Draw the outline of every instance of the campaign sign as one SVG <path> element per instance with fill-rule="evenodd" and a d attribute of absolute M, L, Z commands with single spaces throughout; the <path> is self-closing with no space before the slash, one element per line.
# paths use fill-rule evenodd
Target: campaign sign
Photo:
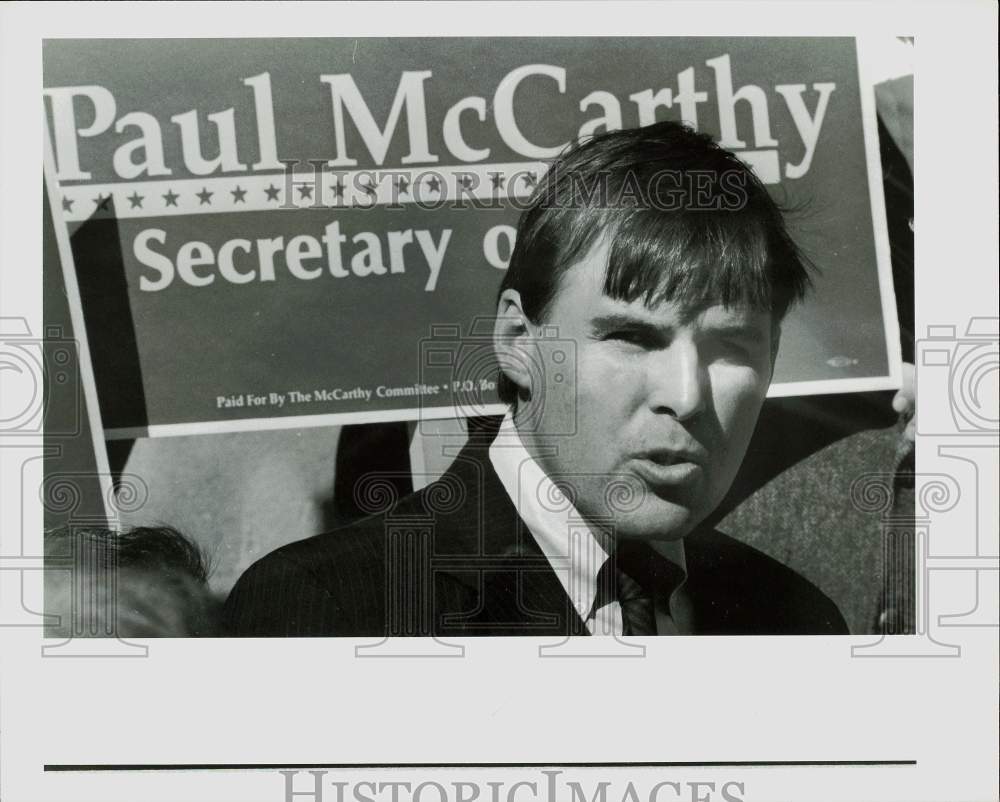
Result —
<path fill-rule="evenodd" d="M 510 255 L 518 216 L 549 163 L 571 142 L 605 130 L 681 119 L 740 155 L 787 209 L 794 238 L 819 269 L 814 294 L 786 321 L 772 395 L 888 388 L 898 380 L 898 341 L 882 213 L 872 94 L 859 75 L 857 47 L 852 38 L 615 38 L 515 39 L 402 39 L 49 40 L 44 49 L 45 106 L 64 223 L 68 227 L 83 314 L 106 435 L 110 438 L 440 417 L 496 410 L 496 368 L 483 322 L 495 313 L 496 294 Z"/>

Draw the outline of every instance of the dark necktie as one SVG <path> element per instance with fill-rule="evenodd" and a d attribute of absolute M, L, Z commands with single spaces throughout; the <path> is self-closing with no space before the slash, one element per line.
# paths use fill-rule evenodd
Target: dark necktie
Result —
<path fill-rule="evenodd" d="M 597 594 L 591 615 L 595 614 L 598 609 L 612 601 L 618 601 L 622 611 L 623 635 L 657 635 L 654 601 L 651 593 L 644 590 L 642 586 L 617 566 L 617 559 L 613 556 L 607 559 L 598 572 L 597 581 Z"/>

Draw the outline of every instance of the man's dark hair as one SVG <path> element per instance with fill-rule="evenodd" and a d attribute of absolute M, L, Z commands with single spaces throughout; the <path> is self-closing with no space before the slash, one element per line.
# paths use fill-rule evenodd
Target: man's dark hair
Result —
<path fill-rule="evenodd" d="M 682 124 L 667 121 L 640 128 L 603 133 L 571 147 L 552 164 L 520 217 L 515 244 L 500 292 L 512 288 L 520 293 L 523 313 L 534 323 L 543 322 L 565 271 L 581 259 L 605 236 L 611 244 L 603 292 L 613 299 L 631 302 L 642 299 L 649 307 L 668 300 L 691 312 L 713 305 L 745 305 L 770 312 L 775 325 L 782 320 L 790 305 L 803 297 L 810 284 L 807 262 L 788 234 L 781 210 L 749 167 L 710 138 Z M 501 371 L 498 394 L 506 404 L 516 401 L 516 386 Z"/>
<path fill-rule="evenodd" d="M 209 636 L 217 634 L 220 602 L 208 589 L 208 563 L 198 546 L 171 526 L 137 527 L 121 533 L 99 527 L 64 526 L 44 533 L 46 576 L 46 613 L 60 615 L 59 625 L 45 630 L 48 636 L 69 635 L 71 624 L 73 636 Z M 67 592 L 91 606 L 82 609 L 73 603 Z M 115 607 L 112 620 L 107 619 L 107 601 Z"/>

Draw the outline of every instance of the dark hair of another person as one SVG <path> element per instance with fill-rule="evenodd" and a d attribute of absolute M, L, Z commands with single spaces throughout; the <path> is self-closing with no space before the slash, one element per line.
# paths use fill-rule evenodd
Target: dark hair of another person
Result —
<path fill-rule="evenodd" d="M 209 636 L 217 634 L 220 602 L 208 589 L 209 566 L 199 547 L 171 526 L 138 527 L 122 532 L 96 527 L 74 527 L 66 526 L 44 533 L 46 568 L 71 570 L 54 570 L 46 576 L 46 583 L 63 581 L 90 583 L 82 588 L 89 593 L 111 595 L 117 607 L 112 633 L 122 637 L 161 636 Z M 76 628 L 81 624 L 77 610 Z M 61 610 L 60 614 L 71 615 L 69 611 Z M 110 626 L 102 619 L 101 627 Z"/>
<path fill-rule="evenodd" d="M 523 311 L 532 323 L 542 323 L 557 292 L 562 275 L 606 236 L 611 245 L 603 292 L 611 298 L 629 303 L 641 299 L 648 306 L 672 301 L 691 314 L 713 305 L 745 306 L 770 312 L 777 326 L 792 303 L 802 298 L 810 286 L 809 264 L 787 233 L 782 212 L 750 168 L 707 136 L 676 122 L 661 122 L 645 127 L 604 133 L 572 146 L 553 162 L 519 219 L 516 241 L 500 292 L 510 288 L 520 293 Z M 517 388 L 501 371 L 499 389 L 501 400 L 514 404 Z"/>

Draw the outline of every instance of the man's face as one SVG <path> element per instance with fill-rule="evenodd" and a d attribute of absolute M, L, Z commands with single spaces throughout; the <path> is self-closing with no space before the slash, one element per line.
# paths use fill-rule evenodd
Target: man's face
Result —
<path fill-rule="evenodd" d="M 773 365 L 771 314 L 717 305 L 688 315 L 671 302 L 647 308 L 641 300 L 631 303 L 613 300 L 603 293 L 608 245 L 601 243 L 565 273 L 543 325 L 554 327 L 559 338 L 576 342 L 576 382 L 566 382 L 564 372 L 548 369 L 531 392 L 538 438 L 537 458 L 550 477 L 571 486 L 578 511 L 594 521 L 613 519 L 617 538 L 674 539 L 684 536 L 720 503 L 741 464 L 769 384 Z M 545 433 L 574 432 L 570 435 L 545 437 Z"/>

